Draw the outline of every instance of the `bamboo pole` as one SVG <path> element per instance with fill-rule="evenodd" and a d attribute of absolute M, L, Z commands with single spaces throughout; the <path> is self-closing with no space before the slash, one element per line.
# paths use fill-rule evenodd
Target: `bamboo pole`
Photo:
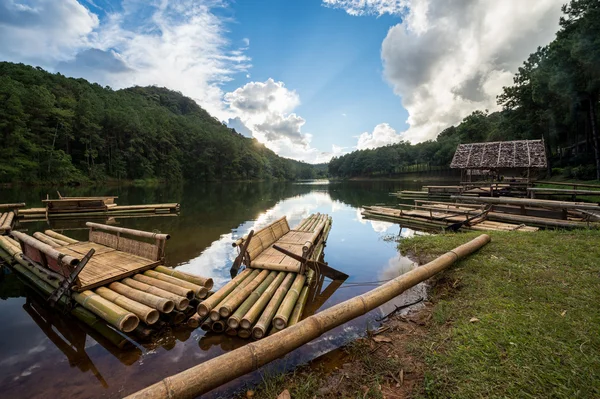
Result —
<path fill-rule="evenodd" d="M 132 278 L 125 278 L 120 282 L 132 288 L 160 297 L 173 301 L 174 305 L 177 310 L 183 310 L 187 308 L 190 303 L 189 299 L 186 297 L 180 296 L 145 283 L 131 279 Z"/>
<path fill-rule="evenodd" d="M 79 243 L 79 241 L 58 233 L 52 230 L 46 230 L 45 233 L 46 235 L 51 237 L 65 242 L 69 244 L 75 244 Z"/>
<path fill-rule="evenodd" d="M 59 244 L 49 237 L 39 232 L 34 232 L 33 237 L 47 245 L 51 246 L 53 248 L 57 248 L 61 246 L 60 244 Z"/>
<path fill-rule="evenodd" d="M 213 321 L 212 320 L 208 318 L 201 324 L 200 328 L 204 331 L 209 332 L 207 331 L 212 331 L 212 325 Z"/>
<path fill-rule="evenodd" d="M 202 317 L 196 313 L 195 313 L 191 316 L 190 316 L 187 322 L 188 327 L 195 328 L 199 327 L 202 323 L 205 318 Z"/>
<path fill-rule="evenodd" d="M 234 314 L 227 320 L 227 323 L 230 328 L 238 328 L 242 318 L 247 313 L 277 276 L 280 272 L 272 271 L 267 277 L 246 299 L 236 310 Z"/>
<path fill-rule="evenodd" d="M 15 209 L 24 207 L 27 205 L 24 203 L 9 203 L 7 204 L 0 204 L 0 209 Z"/>
<path fill-rule="evenodd" d="M 154 210 L 163 209 L 176 209 L 180 207 L 181 206 L 177 203 L 169 203 L 165 204 L 159 204 L 137 205 L 119 205 L 109 209 L 125 210 L 148 209 L 156 209 Z"/>
<path fill-rule="evenodd" d="M 12 228 L 12 224 L 15 216 L 15 213 L 13 212 L 8 212 L 6 217 L 2 226 L 0 226 L 2 228 L 6 231 L 10 230 Z"/>
<path fill-rule="evenodd" d="M 252 336 L 256 339 L 261 339 L 266 333 L 271 324 L 273 318 L 283 299 L 295 279 L 295 273 L 289 273 L 286 277 L 273 296 L 257 322 L 252 329 Z"/>
<path fill-rule="evenodd" d="M 291 326 L 299 322 L 302 316 L 308 297 L 309 286 L 305 286 L 300 293 L 291 315 L 287 324 L 287 326 Z"/>
<path fill-rule="evenodd" d="M 0 213 L 0 227 L 3 226 L 6 219 L 8 215 L 8 213 Z"/>
<path fill-rule="evenodd" d="M 219 311 L 220 307 L 227 301 L 234 296 L 241 290 L 250 283 L 260 274 L 261 270 L 253 270 L 249 276 L 249 277 L 245 279 L 228 295 L 211 310 L 209 314 L 210 318 L 215 321 L 221 318 Z"/>
<path fill-rule="evenodd" d="M 167 282 L 177 286 L 192 290 L 197 298 L 205 298 L 208 292 L 208 288 L 193 283 L 155 271 L 151 270 L 148 270 L 144 272 L 146 276 Z"/>
<path fill-rule="evenodd" d="M 549 200 L 531 199 L 522 198 L 502 197 L 497 198 L 493 197 L 475 197 L 453 196 L 450 198 L 480 203 L 516 205 L 529 205 L 543 207 L 565 209 L 573 209 L 596 210 L 600 210 L 600 205 L 591 203 Z"/>
<path fill-rule="evenodd" d="M 184 280 L 197 285 L 206 287 L 209 290 L 213 288 L 214 283 L 212 278 L 206 278 L 188 273 L 171 268 L 163 266 L 157 266 L 154 270 L 161 273 L 183 280 Z"/>
<path fill-rule="evenodd" d="M 73 293 L 72 296 L 79 304 L 102 318 L 115 327 L 124 332 L 129 332 L 135 329 L 139 323 L 138 317 L 132 313 L 96 294 L 89 290 L 87 290 L 80 293 Z"/>
<path fill-rule="evenodd" d="M 173 311 L 169 313 L 164 314 L 166 313 L 161 314 L 161 318 L 165 320 L 167 322 L 172 325 L 178 325 L 184 322 L 186 318 L 185 314 L 182 312 L 175 310 L 173 310 Z"/>
<path fill-rule="evenodd" d="M 99 295 L 111 302 L 133 313 L 148 325 L 151 325 L 157 322 L 159 318 L 159 313 L 157 310 L 136 301 L 130 299 L 106 287 L 99 287 L 94 291 Z"/>
<path fill-rule="evenodd" d="M 248 277 L 250 273 L 250 269 L 244 269 L 244 270 L 224 286 L 208 298 L 198 305 L 198 314 L 203 317 L 207 316 L 214 306 L 215 306 L 238 286 L 244 279 Z"/>
<path fill-rule="evenodd" d="M 187 297 L 189 299 L 194 299 L 194 294 L 193 290 L 172 284 L 165 281 L 150 277 L 146 275 L 137 274 L 132 276 L 133 279 L 147 284 L 155 286 L 164 290 L 175 294 L 181 296 Z"/>
<path fill-rule="evenodd" d="M 293 275 L 290 273 L 280 272 L 272 282 L 262 294 L 254 304 L 242 318 L 240 322 L 240 327 L 249 331 L 255 323 L 259 318 L 265 308 L 273 296 L 276 291 L 285 279 L 287 275 Z"/>
<path fill-rule="evenodd" d="M 238 329 L 238 337 L 243 338 L 241 339 L 246 339 L 250 338 L 251 334 L 251 330 L 245 329 Z"/>
<path fill-rule="evenodd" d="M 230 316 L 250 295 L 267 277 L 271 273 L 267 270 L 262 270 L 256 277 L 245 286 L 237 292 L 231 296 L 223 303 L 219 304 L 219 308 L 218 310 L 221 317 L 226 318 Z"/>
<path fill-rule="evenodd" d="M 112 290 L 133 300 L 153 308 L 162 313 L 170 313 L 174 308 L 174 302 L 168 299 L 160 297 L 146 292 L 140 291 L 119 282 L 112 282 L 108 287 Z"/>
<path fill-rule="evenodd" d="M 338 304 L 303 320 L 270 337 L 254 342 L 190 368 L 156 383 L 127 397 L 129 399 L 142 398 L 146 399 L 161 398 L 177 399 L 182 398 L 193 398 L 203 394 L 221 385 L 256 369 L 284 355 L 328 331 L 378 307 L 415 285 L 429 278 L 482 247 L 490 241 L 490 237 L 484 234 L 467 243 L 460 246 L 423 266 L 414 269 L 366 293 Z"/>
<path fill-rule="evenodd" d="M 63 254 L 58 251 L 50 246 L 41 242 L 34 238 L 23 233 L 16 231 L 12 231 L 11 235 L 20 241 L 25 243 L 38 250 L 48 256 L 58 261 L 62 259 L 62 262 L 68 264 L 72 266 L 76 266 L 80 260 L 71 256 Z"/>
<path fill-rule="evenodd" d="M 284 329 L 288 324 L 289 317 L 290 317 L 306 280 L 306 276 L 301 274 L 297 274 L 295 278 L 293 283 L 291 287 L 286 294 L 273 319 L 273 326 L 280 330 Z"/>
<path fill-rule="evenodd" d="M 155 233 L 139 230 L 125 228 L 107 225 L 90 222 L 86 222 L 86 226 L 97 229 L 119 233 L 126 234 L 139 237 L 155 239 L 163 240 L 167 240 L 171 237 L 169 234 L 165 234 Z"/>
<path fill-rule="evenodd" d="M 302 266 L 301 264 L 295 265 L 290 265 L 275 263 L 263 263 L 253 262 L 252 265 L 253 268 L 266 270 L 298 273 L 301 271 Z"/>
<path fill-rule="evenodd" d="M 222 320 L 218 320 L 214 321 L 214 319 L 212 325 L 211 323 L 211 328 L 213 332 L 217 333 L 221 333 L 224 332 L 226 327 L 224 321 Z"/>

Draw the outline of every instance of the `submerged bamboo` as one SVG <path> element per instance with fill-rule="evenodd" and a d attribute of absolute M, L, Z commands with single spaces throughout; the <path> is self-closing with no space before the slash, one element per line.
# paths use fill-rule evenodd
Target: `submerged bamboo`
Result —
<path fill-rule="evenodd" d="M 74 244 L 79 243 L 79 241 L 58 233 L 52 230 L 46 230 L 44 233 L 48 236 L 66 242 L 70 244 Z"/>
<path fill-rule="evenodd" d="M 199 327 L 205 318 L 202 317 L 196 313 L 195 312 L 192 316 L 191 315 L 187 321 L 187 323 L 188 327 L 195 328 Z"/>
<path fill-rule="evenodd" d="M 279 272 L 272 271 L 267 277 L 248 297 L 236 310 L 234 314 L 229 317 L 227 323 L 230 328 L 238 328 L 242 318 L 250 309 L 256 302 L 277 276 Z"/>
<path fill-rule="evenodd" d="M 111 302 L 133 313 L 148 325 L 154 324 L 159 318 L 159 314 L 157 310 L 143 304 L 130 299 L 106 287 L 99 287 L 94 291 L 99 295 Z"/>
<path fill-rule="evenodd" d="M 263 310 L 268 303 L 287 275 L 293 275 L 290 273 L 280 272 L 255 303 L 248 311 L 243 317 L 240 323 L 241 328 L 245 329 L 250 330 L 255 323 L 259 318 L 263 311 Z"/>
<path fill-rule="evenodd" d="M 238 286 L 240 282 L 247 278 L 250 273 L 250 269 L 245 269 L 239 274 L 224 286 L 208 298 L 198 305 L 198 314 L 201 316 L 207 316 L 214 306 L 215 306 Z"/>
<path fill-rule="evenodd" d="M 268 270 L 262 270 L 255 278 L 237 292 L 229 297 L 228 296 L 227 300 L 220 304 L 218 310 L 221 317 L 226 318 L 230 316 L 243 302 L 252 292 L 255 289 L 263 282 L 270 273 Z"/>
<path fill-rule="evenodd" d="M 205 286 L 198 285 L 184 280 L 155 271 L 151 270 L 148 270 L 144 272 L 146 276 L 167 282 L 177 286 L 192 290 L 197 298 L 203 298 L 207 296 L 208 290 Z"/>
<path fill-rule="evenodd" d="M 245 339 L 246 339 L 250 338 L 251 334 L 251 330 L 247 329 L 238 329 L 238 337 Z"/>
<path fill-rule="evenodd" d="M 211 319 L 207 319 L 201 324 L 200 328 L 204 331 L 208 331 L 207 332 L 212 330 L 212 325 L 213 321 Z"/>
<path fill-rule="evenodd" d="M 299 322 L 302 316 L 308 297 L 309 286 L 305 286 L 300 293 L 300 295 L 297 300 L 296 304 L 288 321 L 287 326 L 291 326 Z"/>
<path fill-rule="evenodd" d="M 216 320 L 211 324 L 211 328 L 213 332 L 220 333 L 224 332 L 226 327 L 224 321 L 222 320 Z"/>
<path fill-rule="evenodd" d="M 484 234 L 467 243 L 460 246 L 423 266 L 414 269 L 366 293 L 338 304 L 303 320 L 296 324 L 260 341 L 249 344 L 176 374 L 128 396 L 129 399 L 143 398 L 147 399 L 168 397 L 172 399 L 197 397 L 223 384 L 258 368 L 284 355 L 330 330 L 368 312 L 392 299 L 409 288 L 429 278 L 482 247 L 490 241 L 490 237 Z"/>
<path fill-rule="evenodd" d="M 257 322 L 252 329 L 252 336 L 256 339 L 262 338 L 266 333 L 271 324 L 273 318 L 283 299 L 295 278 L 295 274 L 289 273 L 286 277 L 273 296 Z"/>
<path fill-rule="evenodd" d="M 212 278 L 206 278 L 181 271 L 171 268 L 163 266 L 157 266 L 154 270 L 161 273 L 183 280 L 187 281 L 194 284 L 206 287 L 208 290 L 212 289 L 214 283 Z"/>
<path fill-rule="evenodd" d="M 288 321 L 291 314 L 295 306 L 303 286 L 306 280 L 306 276 L 301 274 L 297 274 L 295 278 L 293 283 L 291 287 L 285 296 L 273 319 L 273 326 L 279 330 L 284 329 L 288 325 Z"/>
<path fill-rule="evenodd" d="M 186 297 L 180 296 L 153 286 L 144 283 L 139 281 L 134 280 L 130 278 L 125 278 L 120 282 L 132 288 L 160 297 L 173 301 L 176 309 L 179 310 L 183 310 L 187 308 L 190 302 Z"/>
<path fill-rule="evenodd" d="M 108 287 L 112 290 L 133 300 L 151 307 L 162 313 L 170 313 L 174 308 L 174 304 L 171 300 L 164 298 L 138 290 L 118 282 L 112 282 Z"/>
<path fill-rule="evenodd" d="M 174 310 L 171 312 L 166 314 L 162 314 L 161 317 L 163 319 L 167 322 L 172 325 L 178 325 L 185 321 L 186 317 L 184 313 L 176 310 Z"/>
<path fill-rule="evenodd" d="M 221 301 L 210 311 L 209 316 L 213 321 L 219 320 L 221 317 L 219 311 L 220 307 L 227 301 L 234 296 L 241 290 L 250 283 L 257 277 L 261 270 L 253 270 L 247 278 L 240 282 L 240 284 L 228 295 Z"/>
<path fill-rule="evenodd" d="M 150 277 L 146 275 L 141 274 L 137 274 L 132 276 L 133 279 L 147 284 L 155 286 L 169 292 L 192 299 L 194 298 L 194 294 L 193 290 L 184 287 L 178 286 L 168 282 Z"/>

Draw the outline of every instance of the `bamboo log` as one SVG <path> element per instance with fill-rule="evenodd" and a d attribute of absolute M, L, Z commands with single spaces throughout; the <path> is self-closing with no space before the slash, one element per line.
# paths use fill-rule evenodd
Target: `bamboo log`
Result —
<path fill-rule="evenodd" d="M 238 337 L 242 338 L 243 339 L 248 339 L 252 335 L 251 330 L 245 329 L 239 329 L 238 332 Z"/>
<path fill-rule="evenodd" d="M 15 216 L 15 213 L 13 212 L 8 212 L 6 217 L 2 226 L 0 226 L 2 228 L 6 231 L 10 230 L 12 228 L 12 224 Z"/>
<path fill-rule="evenodd" d="M 222 320 L 216 320 L 211 324 L 211 328 L 213 332 L 217 333 L 221 333 L 224 332 L 226 327 L 224 321 Z"/>
<path fill-rule="evenodd" d="M 309 286 L 303 287 L 299 297 L 298 298 L 291 315 L 287 324 L 288 326 L 292 326 L 300 321 L 305 308 L 308 297 Z"/>
<path fill-rule="evenodd" d="M 94 291 L 99 295 L 111 302 L 133 313 L 148 325 L 151 325 L 157 322 L 159 318 L 159 314 L 157 310 L 143 304 L 130 299 L 106 287 L 99 287 Z"/>
<path fill-rule="evenodd" d="M 192 316 L 191 315 L 187 321 L 187 323 L 188 327 L 192 328 L 196 328 L 200 326 L 205 318 L 202 317 L 196 313 L 195 312 Z"/>
<path fill-rule="evenodd" d="M 255 303 L 242 318 L 240 322 L 240 327 L 247 330 L 251 330 L 252 327 L 259 318 L 265 308 L 273 296 L 276 291 L 285 279 L 287 275 L 294 275 L 291 273 L 280 272 L 272 282 L 267 288 L 261 295 Z"/>
<path fill-rule="evenodd" d="M 169 203 L 165 204 L 159 204 L 137 205 L 119 205 L 115 207 L 109 209 L 126 210 L 149 209 L 157 210 L 160 209 L 176 209 L 180 207 L 181 206 L 177 203 Z"/>
<path fill-rule="evenodd" d="M 288 321 L 290 317 L 298 299 L 303 286 L 306 280 L 306 276 L 301 274 L 297 274 L 295 278 L 293 283 L 291 287 L 285 296 L 273 319 L 273 326 L 280 330 L 284 329 L 288 325 Z"/>
<path fill-rule="evenodd" d="M 290 265 L 274 263 L 263 263 L 253 262 L 252 265 L 253 268 L 274 271 L 291 272 L 296 273 L 300 273 L 302 266 L 301 264 L 295 265 Z"/>
<path fill-rule="evenodd" d="M 197 397 L 225 383 L 256 369 L 284 355 L 330 330 L 372 310 L 392 299 L 411 287 L 429 278 L 482 247 L 490 241 L 490 236 L 482 235 L 473 240 L 454 249 L 423 266 L 414 269 L 366 293 L 338 304 L 303 320 L 296 324 L 260 341 L 252 343 L 202 363 L 158 382 L 127 397 L 129 399 L 143 398 L 147 399 L 168 397 L 172 399 Z"/>
<path fill-rule="evenodd" d="M 600 210 L 600 205 L 596 204 L 580 202 L 559 201 L 551 200 L 529 199 L 523 198 L 501 197 L 497 198 L 493 197 L 475 197 L 453 196 L 450 198 L 480 203 L 516 205 L 529 205 L 543 207 L 565 209 L 573 209 L 596 210 Z"/>
<path fill-rule="evenodd" d="M 52 230 L 46 230 L 45 233 L 46 235 L 51 237 L 65 242 L 69 244 L 75 244 L 79 243 L 79 241 L 58 233 Z"/>
<path fill-rule="evenodd" d="M 97 294 L 89 290 L 87 290 L 80 293 L 73 293 L 72 296 L 78 303 L 95 314 L 99 316 L 115 327 L 124 332 L 129 332 L 135 329 L 139 323 L 138 317 L 132 313 L 109 301 Z"/>
<path fill-rule="evenodd" d="M 165 320 L 167 322 L 172 325 L 178 325 L 184 322 L 186 318 L 185 314 L 182 312 L 175 310 L 171 312 L 166 314 L 161 314 L 161 318 Z"/>
<path fill-rule="evenodd" d="M 174 277 L 156 271 L 150 270 L 143 272 L 146 276 L 167 282 L 177 286 L 192 290 L 197 298 L 205 298 L 209 290 L 206 287 L 199 285 Z"/>
<path fill-rule="evenodd" d="M 198 314 L 203 317 L 207 316 L 214 306 L 215 306 L 238 286 L 240 282 L 241 282 L 251 274 L 250 269 L 245 269 L 239 274 L 224 286 L 208 298 L 198 305 Z"/>
<path fill-rule="evenodd" d="M 256 339 L 261 339 L 266 333 L 271 324 L 274 316 L 295 278 L 295 273 L 289 273 L 286 277 L 273 296 L 257 322 L 252 329 L 252 336 Z"/>
<path fill-rule="evenodd" d="M 519 223 L 526 223 L 530 225 L 534 225 L 548 227 L 573 228 L 584 228 L 591 227 L 600 228 L 600 223 L 593 223 L 571 221 L 567 220 L 543 218 L 539 217 L 493 212 L 489 212 L 487 215 L 488 218 L 493 220 L 514 222 Z"/>
<path fill-rule="evenodd" d="M 60 246 L 66 246 L 70 244 L 69 242 L 61 240 L 57 238 L 52 237 L 40 232 L 39 233 L 39 234 L 46 237 L 46 238 L 51 240 Z M 35 237 L 35 234 L 34 235 Z"/>
<path fill-rule="evenodd" d="M 133 300 L 153 308 L 162 313 L 170 313 L 174 308 L 174 301 L 145 292 L 135 289 L 119 282 L 112 282 L 108 287 L 112 290 Z"/>
<path fill-rule="evenodd" d="M 220 304 L 218 310 L 221 317 L 226 318 L 230 316 L 250 295 L 267 277 L 271 273 L 267 270 L 262 270 L 256 277 L 241 289 L 233 295 L 227 298 L 227 300 Z"/>
<path fill-rule="evenodd" d="M 225 334 L 229 336 L 237 336 L 237 329 L 232 328 L 228 328 L 225 330 Z"/>
<path fill-rule="evenodd" d="M 189 299 L 194 299 L 194 294 L 193 290 L 179 286 L 175 285 L 171 283 L 144 275 L 140 274 L 137 274 L 132 276 L 133 279 L 147 284 L 155 286 L 164 290 L 175 294 L 181 296 L 187 297 Z"/>
<path fill-rule="evenodd" d="M 245 279 L 228 295 L 211 310 L 209 314 L 210 318 L 215 321 L 221 318 L 219 311 L 220 307 L 228 300 L 237 294 L 242 289 L 249 284 L 260 274 L 261 270 L 253 270 L 249 276 Z"/>
<path fill-rule="evenodd" d="M 37 288 L 47 295 L 52 294 L 58 286 L 60 280 L 51 278 L 46 274 L 37 275 L 33 270 L 35 268 L 20 256 L 11 258 L 9 254 L 0 250 L 0 255 L 5 261 L 9 263 L 13 260 L 17 262 L 12 267 L 22 275 L 29 279 Z M 88 310 L 80 306 L 76 306 L 70 310 L 70 313 L 79 320 L 84 323 L 104 337 L 116 347 L 123 348 L 128 341 L 122 336 L 108 326 L 104 321 Z M 59 301 L 66 309 L 68 306 L 66 297 L 62 297 Z"/>
<path fill-rule="evenodd" d="M 62 262 L 74 266 L 78 264 L 80 260 L 69 255 L 63 254 L 58 251 L 50 246 L 41 242 L 34 238 L 23 233 L 16 231 L 12 231 L 11 235 L 20 241 L 25 243 L 33 247 L 42 252 L 46 255 L 58 261 L 62 258 Z"/>
<path fill-rule="evenodd" d="M 0 247 L 1 247 L 12 257 L 16 257 L 17 255 L 22 253 L 21 249 L 13 246 L 7 239 L 8 238 L 4 236 L 0 236 Z"/>
<path fill-rule="evenodd" d="M 169 234 L 165 234 L 155 233 L 144 231 L 119 227 L 101 224 L 91 222 L 87 222 L 86 226 L 97 229 L 119 233 L 126 234 L 134 236 L 155 239 L 163 240 L 167 240 L 171 237 Z"/>
<path fill-rule="evenodd" d="M 3 226 L 6 219 L 8 215 L 8 213 L 0 213 L 0 227 L 2 227 Z"/>
<path fill-rule="evenodd" d="M 256 302 L 264 292 L 277 276 L 279 272 L 272 271 L 267 277 L 246 299 L 236 310 L 234 314 L 227 320 L 227 323 L 230 328 L 238 328 L 243 317 L 250 309 Z"/>
<path fill-rule="evenodd" d="M 176 310 L 184 310 L 189 306 L 190 302 L 187 297 L 180 296 L 145 283 L 131 279 L 132 278 L 125 278 L 120 282 L 132 288 L 160 297 L 173 301 Z"/>
<path fill-rule="evenodd" d="M 49 237 L 39 232 L 34 232 L 33 237 L 47 245 L 51 246 L 53 248 L 57 248 L 61 246 L 60 244 L 59 244 Z"/>
<path fill-rule="evenodd" d="M 0 209 L 15 209 L 24 207 L 27 205 L 24 203 L 9 203 L 7 204 L 0 204 Z"/>
<path fill-rule="evenodd" d="M 171 268 L 163 266 L 157 266 L 154 270 L 161 273 L 183 280 L 187 281 L 194 284 L 206 287 L 209 290 L 213 288 L 214 283 L 212 278 L 206 278 L 188 273 Z"/>
<path fill-rule="evenodd" d="M 209 318 L 208 318 L 201 324 L 200 328 L 204 331 L 209 332 L 207 331 L 212 331 L 212 325 L 213 321 Z"/>

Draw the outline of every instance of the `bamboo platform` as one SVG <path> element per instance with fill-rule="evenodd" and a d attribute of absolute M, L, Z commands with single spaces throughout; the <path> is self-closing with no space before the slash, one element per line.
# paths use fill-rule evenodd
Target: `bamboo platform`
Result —
<path fill-rule="evenodd" d="M 362 213 L 365 218 L 370 219 L 378 219 L 400 223 L 409 227 L 436 229 L 444 229 L 458 223 L 467 222 L 460 228 L 469 231 L 510 231 L 533 232 L 538 230 L 538 228 L 520 224 L 507 223 L 488 220 L 484 217 L 479 218 L 472 220 L 468 220 L 473 216 L 481 213 L 481 210 L 470 208 L 465 209 L 461 208 L 423 209 L 413 209 L 407 210 L 382 207 L 369 207 L 365 206 Z M 414 208 L 421 208 L 418 205 Z"/>
<path fill-rule="evenodd" d="M 600 190 L 589 190 L 571 189 L 549 188 L 527 188 L 528 195 L 531 199 L 535 199 L 537 195 L 556 196 L 570 196 L 574 201 L 577 197 L 588 196 L 593 196 L 600 197 Z"/>

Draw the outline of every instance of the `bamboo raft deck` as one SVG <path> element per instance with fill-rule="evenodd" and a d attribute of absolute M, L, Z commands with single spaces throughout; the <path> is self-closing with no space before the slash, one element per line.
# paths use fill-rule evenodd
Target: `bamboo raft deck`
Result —
<path fill-rule="evenodd" d="M 472 217 L 481 213 L 483 209 L 477 209 L 471 208 L 465 209 L 461 208 L 417 209 L 422 207 L 416 205 L 414 209 L 407 210 L 373 206 L 369 207 L 365 206 L 362 213 L 365 218 L 382 220 L 400 223 L 409 227 L 415 227 L 419 229 L 444 229 L 459 222 L 467 222 L 460 228 L 465 230 L 482 231 L 510 231 L 533 232 L 538 230 L 538 228 L 520 224 L 507 223 L 488 220 L 484 217 L 477 218 L 473 220 L 468 220 Z"/>
<path fill-rule="evenodd" d="M 526 196 L 526 189 L 530 183 L 516 182 L 510 182 L 463 182 L 458 185 L 435 185 L 423 186 L 420 191 L 405 190 L 390 194 L 403 199 L 420 199 L 443 200 L 449 199 L 453 195 L 457 195 L 483 197 L 496 197 L 501 195 L 522 196 Z"/>
<path fill-rule="evenodd" d="M 257 232 L 253 232 L 233 243 L 239 249 L 238 262 L 244 262 L 246 268 L 231 281 L 198 306 L 198 317 L 203 318 L 202 329 L 209 331 L 247 338 L 259 339 L 278 332 L 300 321 L 304 315 L 309 298 L 315 298 L 315 293 L 320 290 L 310 290 L 314 286 L 320 286 L 324 277 L 319 273 L 319 269 L 328 265 L 319 262 L 331 227 L 331 218 L 326 215 L 315 214 L 303 220 L 295 229 L 290 229 L 285 216 Z M 332 294 L 339 285 L 334 285 L 327 294 L 321 294 L 321 298 Z M 275 247 L 282 248 L 286 253 L 278 251 Z"/>

